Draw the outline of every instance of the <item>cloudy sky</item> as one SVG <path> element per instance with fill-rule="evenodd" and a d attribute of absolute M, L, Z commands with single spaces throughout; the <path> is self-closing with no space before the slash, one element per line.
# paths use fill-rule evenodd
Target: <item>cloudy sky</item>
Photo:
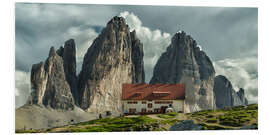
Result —
<path fill-rule="evenodd" d="M 74 38 L 77 46 L 77 71 L 80 71 L 83 56 L 88 48 L 109 20 L 114 16 L 123 16 L 132 30 L 135 29 L 139 38 L 144 45 L 144 58 L 146 77 L 147 83 L 152 76 L 153 68 L 158 58 L 165 50 L 170 43 L 170 39 L 177 31 L 182 30 L 192 36 L 213 61 L 217 75 L 221 74 L 226 76 L 232 82 L 235 89 L 237 90 L 242 86 L 246 91 L 248 100 L 252 103 L 257 102 L 258 88 L 258 13 L 258 8 L 199 7 L 154 6 L 94 5 L 42 4 L 29 4 L 17 3 L 15 11 L 15 26 L 16 30 L 15 35 L 15 58 L 16 72 L 15 70 L 16 86 L 15 94 L 16 96 L 16 107 L 23 105 L 26 101 L 30 92 L 30 72 L 32 64 L 43 61 L 47 58 L 50 46 L 54 46 L 58 49 L 67 39 Z"/>

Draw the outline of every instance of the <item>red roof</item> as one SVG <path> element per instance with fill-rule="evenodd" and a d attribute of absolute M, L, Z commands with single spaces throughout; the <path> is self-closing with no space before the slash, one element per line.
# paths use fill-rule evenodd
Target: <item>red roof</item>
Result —
<path fill-rule="evenodd" d="M 183 84 L 123 84 L 122 87 L 122 99 L 125 100 L 180 100 L 185 99 L 185 85 Z"/>

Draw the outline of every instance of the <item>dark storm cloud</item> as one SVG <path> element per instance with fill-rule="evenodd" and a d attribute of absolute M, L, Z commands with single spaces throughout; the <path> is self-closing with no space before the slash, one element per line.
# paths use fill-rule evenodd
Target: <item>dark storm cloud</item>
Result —
<path fill-rule="evenodd" d="M 78 32 L 83 31 L 87 33 L 87 29 L 92 29 L 98 32 L 106 25 L 106 21 L 113 15 L 110 14 L 117 14 L 112 11 L 110 7 L 101 7 L 81 5 L 51 4 L 30 4 L 16 3 L 15 22 L 15 26 L 16 30 L 15 34 L 16 38 L 16 69 L 25 71 L 29 71 L 31 65 L 45 59 L 47 56 L 48 50 L 51 46 L 60 47 L 64 42 L 70 38 L 74 38 L 79 47 L 83 44 L 87 37 L 83 37 L 75 35 L 70 30 L 74 29 L 78 29 Z M 88 34 L 84 32 L 85 36 Z"/>
<path fill-rule="evenodd" d="M 172 6 L 170 7 L 158 6 L 160 7 L 151 6 L 146 8 L 139 6 L 130 6 L 127 8 L 121 8 L 124 10 L 131 11 L 139 17 L 142 21 L 144 26 L 154 29 L 159 29 L 168 32 L 172 34 L 176 33 L 180 29 L 191 35 L 203 48 L 213 60 L 218 60 L 226 58 L 232 58 L 245 56 L 251 53 L 257 56 L 257 44 L 258 40 L 257 17 L 258 12 L 257 8 L 233 8 L 199 7 L 176 7 Z"/>
<path fill-rule="evenodd" d="M 116 6 L 92 5 L 42 4 L 17 4 L 16 9 L 16 36 L 21 33 L 18 39 L 22 37 L 25 42 L 30 46 L 34 46 L 44 40 L 46 40 L 48 45 L 52 45 L 53 41 L 58 44 L 64 43 L 64 38 L 61 43 L 59 41 L 59 34 L 64 33 L 71 27 L 77 27 L 86 28 L 82 26 L 92 25 L 94 30 L 98 33 L 101 29 L 111 17 L 117 15 L 121 12 L 126 11 L 132 12 L 138 16 L 143 23 L 143 25 L 152 29 L 158 29 L 173 34 L 179 30 L 184 30 L 196 40 L 210 56 L 214 60 L 218 60 L 226 58 L 231 58 L 249 55 L 252 53 L 257 56 L 257 44 L 257 8 L 226 8 L 204 7 L 176 7 L 172 6 L 168 7 L 162 6 Z M 22 65 L 16 65 L 16 67 L 25 69 L 26 67 Z M 45 55 L 42 52 L 37 52 L 37 54 Z M 17 63 L 20 63 L 18 59 L 16 56 Z M 52 40 L 56 37 L 58 38 L 58 39 Z"/>
<path fill-rule="evenodd" d="M 258 39 L 257 35 L 258 31 L 257 27 L 258 11 L 256 8 L 226 8 L 204 7 L 186 7 L 164 6 L 138 6 L 94 5 L 48 4 L 29 4 L 17 3 L 15 13 L 15 26 L 16 30 L 15 35 L 15 52 L 16 72 L 22 76 L 29 74 L 32 64 L 37 63 L 46 59 L 51 45 L 58 49 L 67 39 L 74 38 L 77 46 L 77 71 L 80 70 L 83 57 L 84 54 L 93 41 L 98 35 L 102 29 L 111 18 L 125 11 L 128 11 L 128 16 L 136 20 L 129 21 L 130 25 L 136 26 L 141 31 L 137 33 L 144 44 L 145 64 L 146 79 L 149 81 L 152 76 L 153 68 L 157 59 L 166 49 L 170 42 L 170 37 L 179 30 L 183 30 L 192 36 L 215 63 L 217 63 L 220 72 L 229 76 L 234 73 L 226 72 L 223 70 L 230 67 L 230 63 L 234 58 L 239 64 L 243 57 L 247 62 L 242 68 L 232 71 L 245 73 L 242 77 L 234 79 L 235 83 L 241 79 L 246 81 L 240 83 L 244 85 L 250 80 L 256 82 L 258 72 L 256 67 L 252 66 L 254 59 L 257 61 L 257 45 Z M 23 102 L 27 95 L 25 81 L 18 79 L 16 82 L 16 88 L 19 94 L 16 97 L 16 106 L 18 96 L 25 95 L 19 98 L 18 102 Z M 255 103 L 257 95 L 256 87 L 246 86 L 251 96 L 250 97 Z M 249 58 L 253 60 L 249 65 Z M 230 60 L 221 61 L 227 58 Z M 166 32 L 165 36 L 163 32 Z"/>

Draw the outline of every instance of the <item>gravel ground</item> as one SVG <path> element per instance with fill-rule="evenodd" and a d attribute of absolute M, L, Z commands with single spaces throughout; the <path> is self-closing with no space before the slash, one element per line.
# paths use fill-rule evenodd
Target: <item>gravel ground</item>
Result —
<path fill-rule="evenodd" d="M 75 123 L 87 121 L 91 120 L 96 119 L 98 118 L 98 114 L 88 113 L 77 107 L 72 111 L 58 111 L 37 106 L 33 105 L 29 106 L 24 106 L 20 108 L 16 109 L 15 120 L 15 129 L 44 129 L 48 128 L 61 126 Z"/>

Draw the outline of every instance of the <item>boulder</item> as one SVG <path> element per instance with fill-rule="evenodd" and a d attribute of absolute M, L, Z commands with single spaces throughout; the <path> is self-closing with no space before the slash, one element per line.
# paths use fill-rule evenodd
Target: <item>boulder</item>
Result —
<path fill-rule="evenodd" d="M 169 128 L 169 131 L 178 131 L 193 130 L 202 130 L 203 128 L 203 127 L 194 123 L 193 120 L 184 120 L 184 121 L 174 124 L 173 126 Z"/>

